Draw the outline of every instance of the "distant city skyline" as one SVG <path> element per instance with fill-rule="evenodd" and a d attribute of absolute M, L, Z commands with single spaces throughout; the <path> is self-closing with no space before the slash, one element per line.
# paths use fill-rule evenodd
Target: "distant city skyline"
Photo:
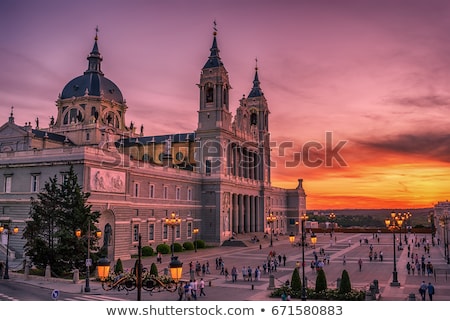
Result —
<path fill-rule="evenodd" d="M 16 124 L 23 125 L 38 118 L 41 127 L 46 127 L 57 111 L 54 102 L 68 81 L 87 70 L 87 56 L 92 49 L 97 25 L 99 50 L 103 57 L 102 72 L 121 89 L 128 106 L 126 117 L 127 124 L 143 125 L 145 135 L 175 134 L 197 130 L 198 86 L 201 69 L 208 58 L 215 20 L 220 55 L 229 74 L 231 86 L 230 105 L 233 116 L 242 96 L 250 93 L 256 65 L 271 113 L 269 125 L 272 143 L 272 185 L 293 189 L 298 178 L 304 178 L 308 209 L 385 208 L 427 208 L 438 202 L 449 199 L 450 189 L 450 35 L 450 3 L 444 0 L 372 1 L 367 0 L 269 1 L 264 0 L 230 1 L 200 0 L 193 3 L 179 0 L 157 1 L 87 1 L 65 2 L 53 0 L 33 1 L 4 0 L 0 4 L 0 59 L 2 66 L 0 77 L 0 103 L 4 124 L 13 105 Z"/>

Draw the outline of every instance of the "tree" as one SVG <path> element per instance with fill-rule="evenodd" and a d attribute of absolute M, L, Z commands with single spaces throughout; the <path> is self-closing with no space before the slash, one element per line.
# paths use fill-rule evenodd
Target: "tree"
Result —
<path fill-rule="evenodd" d="M 114 273 L 118 275 L 122 273 L 123 273 L 123 265 L 121 259 L 119 258 L 116 263 L 114 269 Z"/>
<path fill-rule="evenodd" d="M 45 183 L 43 190 L 31 199 L 30 221 L 28 221 L 24 230 L 25 246 L 25 253 L 30 257 L 34 264 L 40 268 L 50 265 L 53 272 L 59 275 L 70 272 L 75 268 L 84 269 L 89 244 L 89 251 L 94 253 L 98 250 L 97 239 L 92 235 L 88 236 L 88 230 L 92 233 L 96 230 L 95 224 L 98 220 L 100 213 L 91 211 L 91 205 L 86 205 L 90 194 L 82 192 L 82 188 L 78 183 L 78 177 L 72 165 L 60 185 L 56 175 Z M 81 230 L 82 237 L 78 240 L 74 234 L 77 229 Z"/>
<path fill-rule="evenodd" d="M 299 272 L 297 268 L 294 268 L 291 279 L 291 287 L 293 291 L 297 291 L 300 292 L 302 287 Z"/>
<path fill-rule="evenodd" d="M 339 293 L 341 293 L 343 294 L 351 292 L 351 284 L 348 272 L 344 269 L 342 272 L 341 280 L 339 289 Z"/>
<path fill-rule="evenodd" d="M 156 276 L 154 277 L 158 277 L 158 269 L 155 263 L 153 262 L 151 265 L 150 270 L 150 274 Z"/>
<path fill-rule="evenodd" d="M 327 289 L 327 282 L 324 270 L 319 268 L 316 279 L 315 292 L 320 292 Z"/>

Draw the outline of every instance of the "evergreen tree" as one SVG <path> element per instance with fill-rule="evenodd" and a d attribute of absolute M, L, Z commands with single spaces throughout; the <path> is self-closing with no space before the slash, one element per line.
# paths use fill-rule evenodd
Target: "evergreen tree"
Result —
<path fill-rule="evenodd" d="M 150 274 L 156 277 L 158 277 L 158 269 L 155 263 L 153 262 L 151 265 L 150 270 Z"/>
<path fill-rule="evenodd" d="M 114 269 L 114 273 L 118 275 L 122 273 L 123 273 L 123 265 L 121 259 L 119 258 L 116 263 Z"/>
<path fill-rule="evenodd" d="M 327 289 L 327 282 L 324 270 L 319 268 L 316 279 L 315 292 L 319 292 Z"/>
<path fill-rule="evenodd" d="M 351 284 L 348 272 L 344 269 L 342 272 L 341 280 L 339 289 L 339 293 L 341 293 L 343 294 L 351 292 Z"/>
<path fill-rule="evenodd" d="M 27 222 L 23 235 L 26 240 L 25 252 L 37 267 L 44 268 L 47 264 L 51 266 L 52 271 L 58 275 L 70 272 L 75 268 L 84 270 L 89 246 L 90 253 L 94 253 L 98 250 L 97 241 L 94 235 L 100 212 L 91 212 L 91 206 L 86 204 L 90 194 L 82 192 L 82 188 L 78 183 L 78 178 L 72 166 L 71 166 L 62 183 L 58 185 L 56 175 L 44 184 L 44 188 L 36 197 L 31 199 L 30 221 Z M 75 234 L 76 229 L 81 229 L 82 237 L 78 240 Z M 90 230 L 91 235 L 87 236 Z"/>
<path fill-rule="evenodd" d="M 301 286 L 301 281 L 298 269 L 296 268 L 294 268 L 291 279 L 291 287 L 293 291 L 297 291 L 300 292 L 301 290 L 302 284 Z"/>

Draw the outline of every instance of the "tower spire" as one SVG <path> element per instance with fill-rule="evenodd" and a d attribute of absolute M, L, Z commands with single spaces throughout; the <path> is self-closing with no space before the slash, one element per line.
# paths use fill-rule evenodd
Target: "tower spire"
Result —
<path fill-rule="evenodd" d="M 253 83 L 253 87 L 248 97 L 258 97 L 263 96 L 263 93 L 260 87 L 260 83 L 258 73 L 258 60 L 259 59 L 255 58 L 255 73 Z"/>
<path fill-rule="evenodd" d="M 102 57 L 99 51 L 97 42 L 98 40 L 98 33 L 99 29 L 96 25 L 95 32 L 94 45 L 92 50 L 87 58 L 89 62 L 88 64 L 88 68 L 85 73 L 98 73 L 102 75 L 101 66 Z"/>
<path fill-rule="evenodd" d="M 213 26 L 213 41 L 212 46 L 210 49 L 210 57 L 209 55 L 208 60 L 206 63 L 203 68 L 211 68 L 216 67 L 223 66 L 223 64 L 219 55 L 220 50 L 219 50 L 216 37 L 217 35 L 217 24 L 215 20 L 214 19 Z"/>

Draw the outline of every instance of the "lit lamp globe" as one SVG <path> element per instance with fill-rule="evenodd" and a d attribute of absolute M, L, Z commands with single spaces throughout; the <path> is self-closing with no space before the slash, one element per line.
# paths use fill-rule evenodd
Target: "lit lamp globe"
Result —
<path fill-rule="evenodd" d="M 106 258 L 102 257 L 97 263 L 97 274 L 99 278 L 102 282 L 106 280 L 108 278 L 110 269 L 110 261 Z"/>
<path fill-rule="evenodd" d="M 179 258 L 174 256 L 171 261 L 169 265 L 169 268 L 172 279 L 177 283 L 181 278 L 182 274 L 182 267 L 183 263 L 177 259 Z"/>
<path fill-rule="evenodd" d="M 295 236 L 293 232 L 291 232 L 289 236 L 289 241 L 292 245 L 295 241 Z"/>
<path fill-rule="evenodd" d="M 315 248 L 315 245 L 317 241 L 317 236 L 313 233 L 311 236 L 311 242 Z"/>

